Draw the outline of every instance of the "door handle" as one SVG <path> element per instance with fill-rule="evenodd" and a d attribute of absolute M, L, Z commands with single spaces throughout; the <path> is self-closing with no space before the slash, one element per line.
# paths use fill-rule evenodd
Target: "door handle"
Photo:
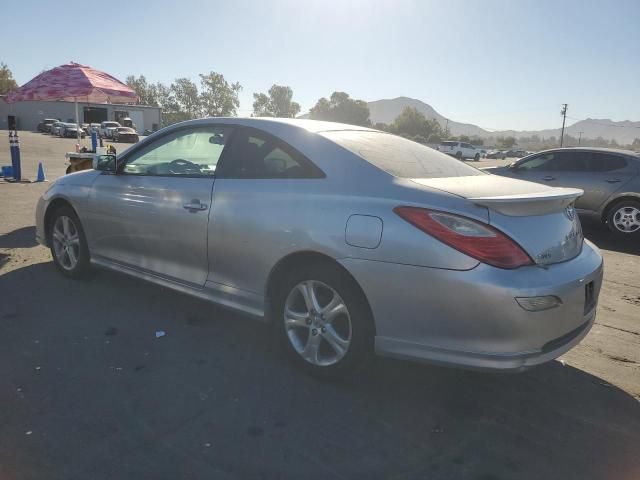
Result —
<path fill-rule="evenodd" d="M 183 205 L 183 208 L 193 212 L 196 211 L 202 211 L 207 209 L 208 208 L 207 204 L 200 203 L 200 201 L 196 199 L 195 199 L 188 203 Z"/>
<path fill-rule="evenodd" d="M 548 181 L 556 180 L 555 179 L 555 177 L 551 176 L 547 176 L 543 177 L 543 180 Z"/>
<path fill-rule="evenodd" d="M 606 179 L 606 182 L 609 183 L 618 183 L 622 181 L 620 179 L 612 178 L 610 179 Z"/>

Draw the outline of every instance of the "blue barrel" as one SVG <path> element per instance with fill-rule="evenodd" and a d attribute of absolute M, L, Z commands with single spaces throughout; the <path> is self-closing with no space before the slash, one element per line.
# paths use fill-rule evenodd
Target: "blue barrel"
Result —
<path fill-rule="evenodd" d="M 97 132 L 92 128 L 91 129 L 91 137 L 92 151 L 95 152 L 98 144 Z"/>

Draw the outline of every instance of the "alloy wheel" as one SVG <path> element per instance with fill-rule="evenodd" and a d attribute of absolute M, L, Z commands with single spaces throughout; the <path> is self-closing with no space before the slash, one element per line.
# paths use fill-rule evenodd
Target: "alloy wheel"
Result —
<path fill-rule="evenodd" d="M 68 271 L 73 270 L 78 264 L 80 253 L 80 241 L 79 232 L 72 218 L 62 215 L 56 219 L 53 227 L 52 236 L 53 249 L 55 254 L 56 259 L 61 267 Z"/>
<path fill-rule="evenodd" d="M 297 353 L 309 363 L 319 366 L 327 366 L 337 364 L 348 352 L 352 337 L 352 326 L 350 314 L 344 301 L 335 289 L 324 283 L 314 280 L 307 280 L 297 284 L 289 293 L 285 302 L 283 319 L 286 333 L 291 344 Z"/>

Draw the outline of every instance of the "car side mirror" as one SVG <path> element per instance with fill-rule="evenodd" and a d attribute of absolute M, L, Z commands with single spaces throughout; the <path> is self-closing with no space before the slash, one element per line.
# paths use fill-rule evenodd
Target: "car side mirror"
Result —
<path fill-rule="evenodd" d="M 117 160 L 116 155 L 112 154 L 106 154 L 102 155 L 95 155 L 93 159 L 93 168 L 96 170 L 115 174 L 117 171 Z"/>

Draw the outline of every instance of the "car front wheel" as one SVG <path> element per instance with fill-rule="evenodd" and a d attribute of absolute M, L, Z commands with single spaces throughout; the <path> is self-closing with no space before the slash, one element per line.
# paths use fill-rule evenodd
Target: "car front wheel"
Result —
<path fill-rule="evenodd" d="M 621 236 L 640 236 L 640 202 L 632 200 L 618 202 L 610 209 L 607 218 L 607 226 L 612 232 Z"/>
<path fill-rule="evenodd" d="M 476 162 L 480 160 L 480 156 L 477 152 L 474 157 L 474 161 L 476 161 Z"/>
<path fill-rule="evenodd" d="M 297 268 L 290 271 L 278 292 L 274 303 L 273 320 L 279 340 L 293 361 L 313 375 L 325 378 L 340 378 L 353 373 L 365 365 L 372 355 L 373 349 L 373 323 L 367 302 L 354 280 L 336 266 L 325 264 L 318 264 Z"/>
<path fill-rule="evenodd" d="M 60 272 L 64 275 L 71 278 L 80 278 L 88 272 L 89 266 L 89 253 L 86 240 L 82 226 L 75 212 L 69 206 L 64 206 L 55 211 L 50 224 L 49 243 L 54 263 Z"/>

